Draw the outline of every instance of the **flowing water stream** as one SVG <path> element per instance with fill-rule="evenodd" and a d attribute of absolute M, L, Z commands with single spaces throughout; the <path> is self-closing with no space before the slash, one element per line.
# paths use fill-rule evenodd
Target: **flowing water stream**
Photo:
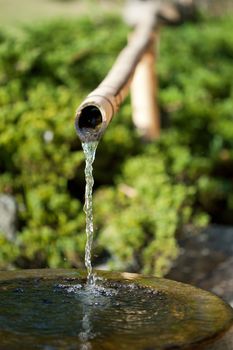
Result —
<path fill-rule="evenodd" d="M 82 145 L 85 157 L 86 162 L 85 167 L 85 178 L 86 182 L 85 193 L 85 201 L 84 210 L 86 214 L 86 236 L 87 242 L 86 240 L 85 255 L 85 265 L 87 269 L 87 284 L 93 285 L 95 281 L 94 276 L 92 269 L 91 258 L 91 251 L 92 247 L 94 230 L 93 219 L 93 215 L 92 192 L 94 183 L 93 172 L 93 167 L 92 165 L 94 161 L 95 157 L 96 150 L 98 145 L 98 141 L 94 141 L 92 142 L 82 142 Z"/>

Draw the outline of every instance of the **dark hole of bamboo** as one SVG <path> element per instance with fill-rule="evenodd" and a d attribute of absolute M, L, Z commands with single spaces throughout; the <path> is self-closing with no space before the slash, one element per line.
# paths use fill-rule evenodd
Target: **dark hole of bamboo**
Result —
<path fill-rule="evenodd" d="M 78 125 L 80 129 L 81 130 L 85 128 L 86 129 L 95 129 L 101 125 L 102 123 L 102 115 L 99 109 L 95 106 L 89 105 L 91 106 L 86 106 L 86 107 L 82 109 L 81 113 L 79 118 Z"/>

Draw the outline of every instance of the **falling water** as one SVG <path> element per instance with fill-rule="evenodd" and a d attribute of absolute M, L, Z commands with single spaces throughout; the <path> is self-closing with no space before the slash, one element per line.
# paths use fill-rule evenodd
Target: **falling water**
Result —
<path fill-rule="evenodd" d="M 94 161 L 95 157 L 96 150 L 98 145 L 98 141 L 94 141 L 92 142 L 83 142 L 82 145 L 85 156 L 86 161 L 85 168 L 85 178 L 86 182 L 85 193 L 85 201 L 84 210 L 86 214 L 86 235 L 85 260 L 85 265 L 87 269 L 87 283 L 90 285 L 94 284 L 94 276 L 92 271 L 91 256 L 91 252 L 94 232 L 93 221 L 92 195 L 93 183 L 94 185 L 93 173 L 93 169 L 92 165 Z"/>

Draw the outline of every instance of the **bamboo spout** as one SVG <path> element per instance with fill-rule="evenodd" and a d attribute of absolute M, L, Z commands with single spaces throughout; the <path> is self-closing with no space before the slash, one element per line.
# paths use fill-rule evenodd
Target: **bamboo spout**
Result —
<path fill-rule="evenodd" d="M 76 130 L 82 142 L 89 141 L 94 141 L 99 139 L 105 130 L 112 118 L 114 113 L 114 100 L 111 96 L 107 97 L 104 93 L 100 91 L 100 95 L 98 95 L 98 91 L 92 93 L 86 98 L 77 111 L 75 123 Z"/>
<path fill-rule="evenodd" d="M 91 92 L 79 107 L 76 113 L 75 124 L 77 133 L 81 140 L 85 142 L 97 140 L 101 137 L 105 130 L 127 95 L 129 91 L 130 84 L 132 80 L 134 72 L 137 66 L 144 54 L 148 49 L 153 41 L 153 34 L 156 22 L 156 18 L 157 6 L 153 5 L 153 9 L 151 6 L 147 8 L 147 13 L 136 27 L 135 31 L 132 36 L 128 44 L 121 52 L 117 58 L 114 65 L 100 85 L 92 92 Z"/>

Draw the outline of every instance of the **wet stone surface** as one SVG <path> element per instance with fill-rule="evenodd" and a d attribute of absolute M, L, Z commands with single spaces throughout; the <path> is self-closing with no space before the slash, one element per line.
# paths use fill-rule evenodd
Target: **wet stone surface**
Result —
<path fill-rule="evenodd" d="M 0 232 L 5 235 L 5 237 L 9 240 L 14 240 L 16 235 L 17 225 L 17 205 L 15 200 L 13 196 L 0 193 Z"/>
<path fill-rule="evenodd" d="M 185 236 L 179 243 L 181 247 L 181 253 L 170 272 L 166 277 L 179 281 L 192 284 L 196 286 L 212 292 L 216 294 L 233 306 L 233 227 L 215 226 L 213 225 L 201 233 L 196 234 L 190 233 Z"/>

